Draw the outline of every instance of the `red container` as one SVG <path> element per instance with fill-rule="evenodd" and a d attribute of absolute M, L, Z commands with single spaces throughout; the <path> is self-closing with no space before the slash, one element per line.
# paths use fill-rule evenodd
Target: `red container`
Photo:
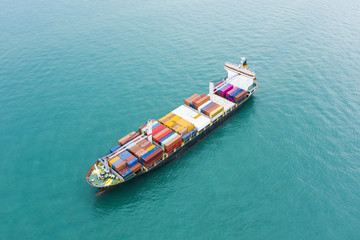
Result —
<path fill-rule="evenodd" d="M 194 105 L 197 110 L 199 106 L 200 106 L 211 99 L 210 98 L 208 95 L 202 95 L 201 98 L 197 99 L 199 100 L 193 101 L 193 105 Z"/>
<path fill-rule="evenodd" d="M 153 134 L 153 139 L 157 138 L 157 137 L 167 131 L 168 129 L 166 126 L 164 129 L 160 131 L 155 134 Z"/>
<path fill-rule="evenodd" d="M 134 155 L 135 153 L 141 149 L 143 149 L 138 145 L 137 144 L 135 145 L 129 149 L 127 150 Z"/>
<path fill-rule="evenodd" d="M 160 140 L 169 134 L 173 132 L 171 129 L 166 129 L 166 132 L 165 130 L 162 134 L 158 134 L 155 138 L 154 136 L 154 139 L 157 144 L 159 141 Z"/>
<path fill-rule="evenodd" d="M 140 158 L 140 157 L 146 153 L 148 152 L 144 149 L 140 149 L 139 151 L 134 154 L 136 158 L 137 157 L 139 160 Z"/>
<path fill-rule="evenodd" d="M 145 149 L 151 146 L 152 145 L 148 140 L 144 139 L 140 141 L 136 144 L 139 146 L 144 149 Z"/>
<path fill-rule="evenodd" d="M 144 163 L 144 165 L 147 169 L 148 168 L 153 165 L 156 161 L 154 160 L 146 163 Z"/>
<path fill-rule="evenodd" d="M 160 125 L 152 130 L 152 136 L 154 136 L 161 131 L 166 128 L 164 125 L 160 124 Z"/>
<path fill-rule="evenodd" d="M 240 100 L 241 99 L 246 96 L 247 92 L 244 90 L 238 94 L 234 97 L 234 99 L 236 102 Z"/>
<path fill-rule="evenodd" d="M 130 168 L 133 172 L 134 173 L 135 173 L 141 169 L 142 166 L 139 162 L 137 163 L 133 166 Z"/>
<path fill-rule="evenodd" d="M 156 159 L 156 161 L 160 159 L 161 158 L 163 154 L 162 155 L 162 151 L 160 148 L 156 150 L 152 153 L 143 159 L 144 163 L 151 161 L 155 159 Z"/>
<path fill-rule="evenodd" d="M 189 106 L 191 102 L 192 102 L 198 99 L 199 97 L 200 99 L 200 95 L 196 94 L 193 95 L 185 100 L 184 103 Z"/>
<path fill-rule="evenodd" d="M 119 173 L 121 174 L 122 170 L 126 167 L 127 167 L 127 165 L 125 161 L 122 161 L 116 165 L 115 166 L 115 170 Z"/>
<path fill-rule="evenodd" d="M 181 144 L 182 140 L 182 139 L 181 135 L 177 135 L 177 136 L 170 140 L 169 142 L 165 143 L 164 147 L 166 152 L 169 152 L 173 150 L 175 145 L 178 146 Z"/>
<path fill-rule="evenodd" d="M 177 142 L 175 145 L 174 145 L 166 150 L 167 153 L 171 152 L 173 150 L 177 147 L 181 145 L 182 141 Z"/>
<path fill-rule="evenodd" d="M 129 169 L 126 165 L 126 167 L 122 168 L 119 173 L 121 174 L 128 170 Z"/>
<path fill-rule="evenodd" d="M 131 133 L 122 138 L 118 140 L 118 143 L 121 147 L 122 146 L 128 142 L 139 136 L 139 134 L 135 132 L 131 132 Z"/>
<path fill-rule="evenodd" d="M 177 133 L 180 134 L 181 136 L 187 133 L 188 132 L 187 128 L 184 128 L 182 129 Z"/>
<path fill-rule="evenodd" d="M 204 112 L 208 117 L 210 113 L 214 110 L 219 107 L 219 105 L 215 103 L 209 107 L 205 109 L 204 108 Z"/>

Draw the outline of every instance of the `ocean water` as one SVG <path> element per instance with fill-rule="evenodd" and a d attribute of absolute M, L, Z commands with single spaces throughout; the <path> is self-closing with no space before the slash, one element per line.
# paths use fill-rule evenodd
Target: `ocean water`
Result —
<path fill-rule="evenodd" d="M 197 0 L 145 1 L 141 0 L 125 1 L 19 1 L 1 0 L 0 5 L 0 151 L 1 162 L 0 189 L 0 239 L 213 239 L 360 239 L 360 5 L 358 1 L 234 1 Z M 158 119 L 180 105 L 190 94 L 207 92 L 209 81 L 217 82 L 226 75 L 222 65 L 227 61 L 239 63 L 241 56 L 247 56 L 250 67 L 254 67 L 261 87 L 237 115 L 176 161 L 152 173 L 96 197 L 96 191 L 85 180 L 86 173 L 98 157 L 110 149 L 120 137 L 137 128 L 150 118 Z"/>

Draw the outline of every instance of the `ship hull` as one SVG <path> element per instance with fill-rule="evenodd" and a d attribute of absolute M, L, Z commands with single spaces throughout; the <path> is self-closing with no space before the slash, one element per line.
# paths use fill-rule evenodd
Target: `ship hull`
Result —
<path fill-rule="evenodd" d="M 220 117 L 204 130 L 195 135 L 185 144 L 169 154 L 169 155 L 158 163 L 158 164 L 147 171 L 144 171 L 139 173 L 130 179 L 128 179 L 125 181 L 114 185 L 102 187 L 95 186 L 87 179 L 88 183 L 93 186 L 98 188 L 101 192 L 115 187 L 120 184 L 127 182 L 143 175 L 161 167 L 173 161 L 183 155 L 183 154 L 194 146 L 219 127 L 237 113 L 244 104 L 250 99 L 252 95 L 244 100 L 241 104 L 236 105 L 232 110 Z"/>

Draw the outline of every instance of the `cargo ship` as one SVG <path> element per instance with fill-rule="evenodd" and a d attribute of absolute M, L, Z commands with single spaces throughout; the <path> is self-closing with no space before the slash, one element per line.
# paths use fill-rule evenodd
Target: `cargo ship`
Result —
<path fill-rule="evenodd" d="M 196 144 L 234 115 L 241 107 L 254 93 L 259 86 L 254 71 L 249 69 L 246 58 L 241 58 L 241 64 L 225 63 L 226 77 L 215 85 L 212 81 L 209 84 L 209 93 L 200 95 L 196 93 L 184 100 L 184 104 L 175 109 L 158 120 L 153 119 L 149 120 L 136 131 L 132 132 L 118 140 L 117 144 L 95 162 L 88 172 L 86 178 L 87 182 L 92 186 L 99 189 L 100 192 L 112 188 L 163 166 L 178 158 Z"/>

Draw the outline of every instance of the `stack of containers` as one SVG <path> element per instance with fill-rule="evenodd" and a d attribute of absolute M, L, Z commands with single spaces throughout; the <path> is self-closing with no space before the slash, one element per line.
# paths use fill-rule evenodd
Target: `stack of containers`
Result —
<path fill-rule="evenodd" d="M 193 100 L 194 101 L 198 100 L 201 96 L 197 94 L 195 94 L 185 100 L 184 103 L 188 106 L 195 108 L 193 104 Z"/>
<path fill-rule="evenodd" d="M 184 105 L 183 105 L 172 111 L 175 114 L 186 120 L 194 125 L 195 129 L 194 131 L 189 131 L 190 135 L 192 135 L 196 133 L 197 131 L 201 131 L 204 128 L 210 124 L 210 119 L 207 117 L 201 114 L 200 114 L 195 110 L 191 108 Z M 184 137 L 185 135 L 181 136 Z"/>
<path fill-rule="evenodd" d="M 143 139 L 130 148 L 129 149 L 130 152 L 136 157 L 140 160 L 140 167 L 137 163 L 133 165 L 132 166 L 132 162 L 126 165 L 133 171 L 141 169 L 141 165 L 142 165 L 148 168 L 152 165 L 157 161 L 162 158 L 163 152 L 161 149 L 156 146 L 145 139 Z"/>
<path fill-rule="evenodd" d="M 157 143 L 162 146 L 165 151 L 167 153 L 171 151 L 182 143 L 182 139 L 180 135 L 176 133 L 169 128 L 164 126 L 165 125 L 159 124 L 162 126 L 158 126 L 160 127 L 154 129 L 153 134 L 153 140 Z M 164 121 L 167 119 L 169 119 L 165 122 L 167 122 L 175 117 L 176 117 L 174 113 L 169 113 L 163 118 L 159 120 L 159 122 Z M 176 121 L 180 120 L 179 117 L 175 119 Z"/>
<path fill-rule="evenodd" d="M 127 171 L 129 168 L 134 166 L 138 163 L 138 159 L 128 151 L 127 150 L 123 150 L 125 151 L 122 151 L 116 156 L 111 159 L 108 160 L 109 164 L 109 166 L 115 170 L 125 178 L 129 177 L 131 176 L 133 172 Z M 123 173 L 126 172 L 126 173 L 124 176 Z"/>
<path fill-rule="evenodd" d="M 219 104 L 212 102 L 212 104 L 203 109 L 203 113 L 210 117 L 211 118 L 213 118 L 218 115 L 224 110 L 223 106 L 220 106 Z"/>
<path fill-rule="evenodd" d="M 125 144 L 139 136 L 139 134 L 133 131 L 134 132 L 132 132 L 124 137 L 118 140 L 118 144 L 121 146 L 125 145 Z"/>
<path fill-rule="evenodd" d="M 231 109 L 235 104 L 232 102 L 231 102 L 224 98 L 217 95 L 213 95 L 212 98 L 213 101 L 221 106 L 225 107 L 224 108 L 224 111 L 227 111 Z"/>
<path fill-rule="evenodd" d="M 195 109 L 199 109 L 197 108 L 202 105 L 211 99 L 210 98 L 209 96 L 204 94 L 205 95 L 203 95 L 198 99 L 194 101 L 193 100 L 193 105 Z"/>
<path fill-rule="evenodd" d="M 154 165 L 157 161 L 161 159 L 163 155 L 163 151 L 160 148 L 156 147 L 155 147 L 146 154 L 141 157 L 141 161 L 143 165 L 147 168 L 148 168 L 152 165 Z"/>
<path fill-rule="evenodd" d="M 217 95 L 220 95 L 224 97 L 230 101 L 236 103 L 238 103 L 242 101 L 246 98 L 247 92 L 244 90 L 240 88 L 234 86 L 230 84 L 225 84 L 220 87 L 216 90 Z M 215 86 L 218 86 L 223 83 L 223 81 L 219 83 Z"/>
<path fill-rule="evenodd" d="M 163 123 L 165 126 L 171 129 L 177 133 L 181 135 L 183 135 L 190 131 L 194 128 L 194 125 L 190 122 L 171 112 L 159 120 L 159 122 Z"/>

